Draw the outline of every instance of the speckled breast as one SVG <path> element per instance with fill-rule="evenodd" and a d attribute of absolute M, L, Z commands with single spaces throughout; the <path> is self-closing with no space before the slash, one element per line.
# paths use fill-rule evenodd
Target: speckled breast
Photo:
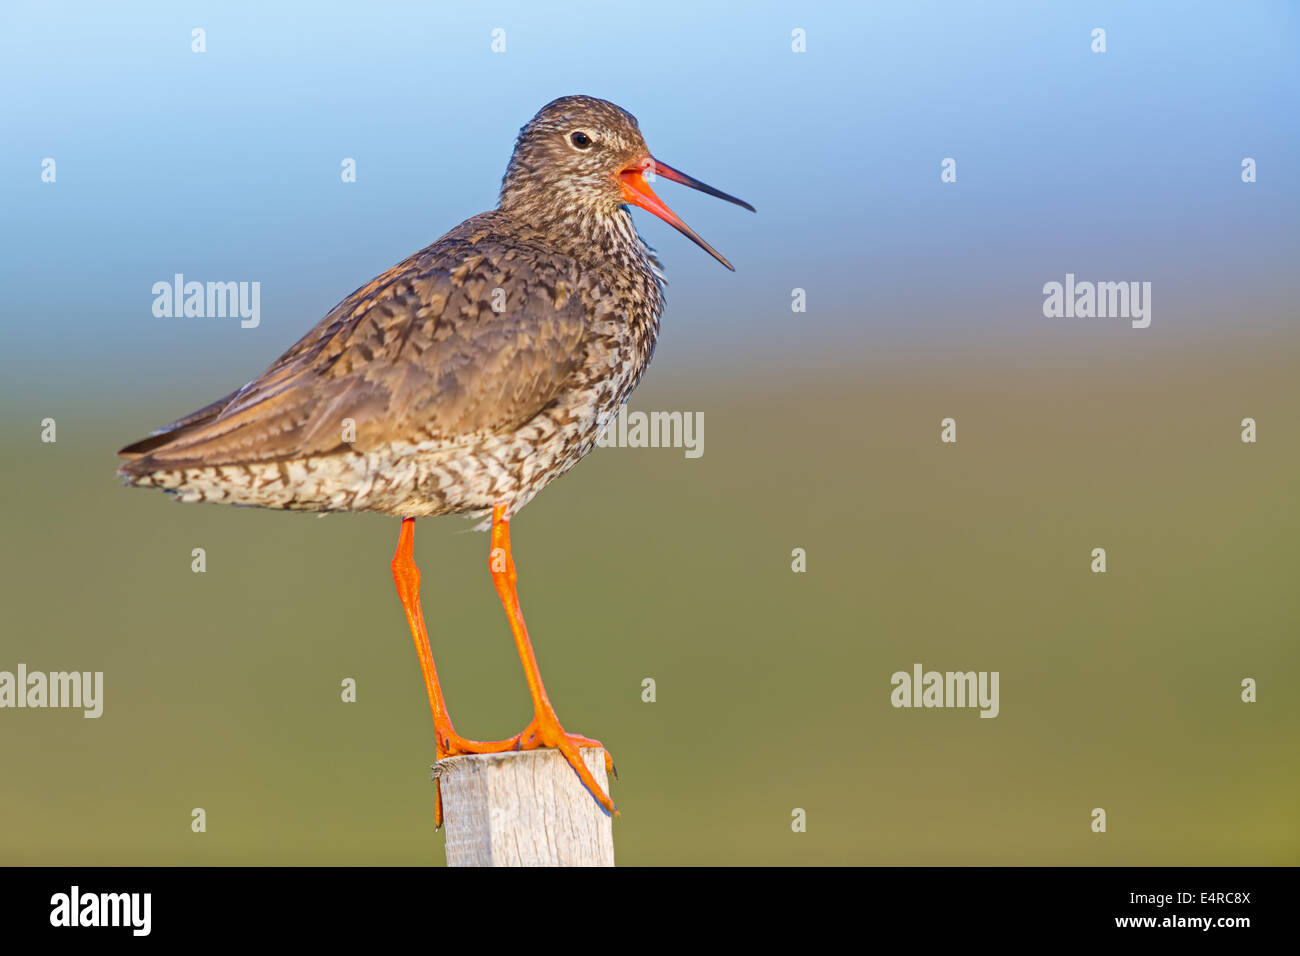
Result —
<path fill-rule="evenodd" d="M 588 455 L 647 370 L 657 339 L 663 296 L 652 259 L 586 275 L 577 281 L 589 318 L 589 327 L 583 338 L 584 359 L 571 388 L 527 422 L 508 434 L 484 435 L 467 445 L 394 449 L 400 457 L 411 456 L 408 464 L 391 461 L 385 470 L 392 474 L 413 467 L 417 475 L 400 502 L 375 500 L 374 509 L 411 517 L 484 512 L 503 502 L 512 515 L 544 487 Z M 355 510 L 371 510 L 369 503 L 357 502 Z M 394 490 L 405 482 L 396 480 Z"/>

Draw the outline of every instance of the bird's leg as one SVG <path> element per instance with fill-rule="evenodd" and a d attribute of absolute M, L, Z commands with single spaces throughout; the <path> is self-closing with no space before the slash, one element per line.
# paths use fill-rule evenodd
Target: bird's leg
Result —
<path fill-rule="evenodd" d="M 497 742 L 483 742 L 466 739 L 455 733 L 441 690 L 422 613 L 419 596 L 420 574 L 413 555 L 414 519 L 405 517 L 402 522 L 398 545 L 392 563 L 393 575 L 415 644 L 432 712 L 435 729 L 435 752 L 437 760 L 462 754 L 502 752 L 519 748 L 519 737 Z M 437 803 L 435 813 L 435 826 L 441 828 L 443 820 L 440 783 L 437 783 Z"/>
<path fill-rule="evenodd" d="M 559 749 L 595 798 L 609 812 L 618 814 L 614 805 L 595 780 L 578 753 L 580 747 L 604 748 L 599 741 L 565 733 L 545 693 L 515 592 L 516 574 L 510 552 L 508 520 L 504 516 L 504 508 L 494 510 L 492 538 L 492 573 L 507 613 L 524 666 L 535 709 L 535 719 L 519 734 L 501 741 L 479 741 L 461 737 L 454 729 L 441 690 L 422 613 L 419 594 L 420 574 L 413 555 L 414 519 L 403 519 L 398 545 L 392 563 L 393 575 L 415 644 L 434 721 L 436 760 L 466 754 L 500 753 L 515 750 L 530 750 L 545 746 Z M 435 781 L 437 792 L 435 826 L 441 828 L 443 821 L 440 781 Z M 606 770 L 616 776 L 611 758 L 606 751 Z"/>
<path fill-rule="evenodd" d="M 617 816 L 618 812 L 613 802 L 600 786 L 583 760 L 579 749 L 583 747 L 605 748 L 599 741 L 565 733 L 547 696 L 519 604 L 516 586 L 517 574 L 511 553 L 509 523 L 505 507 L 498 505 L 493 512 L 491 535 L 490 568 L 493 580 L 507 615 L 522 663 L 535 710 L 534 720 L 515 738 L 517 749 L 529 750 L 543 747 L 559 749 L 589 792 L 608 813 Z M 606 771 L 616 776 L 611 755 L 605 750 Z"/>

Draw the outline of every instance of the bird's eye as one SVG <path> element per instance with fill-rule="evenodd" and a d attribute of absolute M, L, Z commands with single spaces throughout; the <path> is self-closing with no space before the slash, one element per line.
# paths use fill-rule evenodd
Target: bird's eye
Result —
<path fill-rule="evenodd" d="M 574 146 L 580 149 L 588 149 L 593 145 L 593 141 L 589 135 L 580 131 L 576 131 L 570 134 L 570 140 Z"/>

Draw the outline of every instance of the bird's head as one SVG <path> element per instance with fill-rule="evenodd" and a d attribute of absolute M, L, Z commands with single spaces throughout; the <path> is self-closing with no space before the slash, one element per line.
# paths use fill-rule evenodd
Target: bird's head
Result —
<path fill-rule="evenodd" d="M 651 155 L 634 116 L 610 102 L 593 97 L 576 95 L 559 98 L 544 106 L 520 132 L 501 188 L 500 207 L 526 221 L 538 223 L 569 223 L 612 218 L 623 205 L 631 204 L 644 208 L 675 227 L 728 268 L 734 268 L 663 203 L 651 189 L 645 176 L 652 175 L 678 182 L 753 211 L 753 207 L 668 166 Z"/>

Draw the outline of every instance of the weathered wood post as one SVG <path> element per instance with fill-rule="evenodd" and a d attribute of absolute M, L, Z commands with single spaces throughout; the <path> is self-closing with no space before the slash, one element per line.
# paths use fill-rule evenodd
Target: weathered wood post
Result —
<path fill-rule="evenodd" d="M 530 751 L 454 757 L 443 760 L 434 768 L 442 790 L 447 866 L 614 866 L 612 819 L 602 810 L 558 751 L 549 748 Z M 600 785 L 608 789 L 603 749 L 584 748 L 581 755 Z"/>

